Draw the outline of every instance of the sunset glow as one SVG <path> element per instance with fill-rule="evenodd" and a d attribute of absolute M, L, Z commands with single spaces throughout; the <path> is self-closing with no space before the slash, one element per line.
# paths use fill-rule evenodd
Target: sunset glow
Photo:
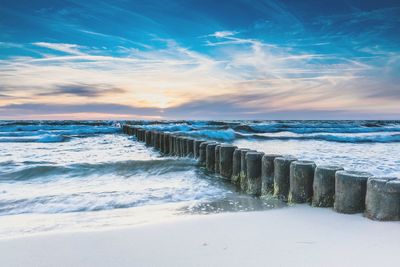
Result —
<path fill-rule="evenodd" d="M 400 115 L 400 92 L 399 88 L 400 52 L 400 7 L 394 3 L 360 1 L 317 4 L 306 1 L 169 1 L 167 5 L 156 1 L 105 1 L 35 1 L 29 4 L 18 1 L 7 1 L 0 6 L 0 113 L 1 119 L 77 119 L 132 119 L 137 118 L 160 119 L 247 119 L 395 119 Z"/>

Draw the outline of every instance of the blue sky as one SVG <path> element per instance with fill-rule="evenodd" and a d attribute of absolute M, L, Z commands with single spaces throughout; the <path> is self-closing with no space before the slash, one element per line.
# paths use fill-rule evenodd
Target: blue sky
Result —
<path fill-rule="evenodd" d="M 400 119 L 400 3 L 394 1 L 171 1 L 0 1 L 0 119 L 129 119 L 133 118 L 166 119 Z"/>

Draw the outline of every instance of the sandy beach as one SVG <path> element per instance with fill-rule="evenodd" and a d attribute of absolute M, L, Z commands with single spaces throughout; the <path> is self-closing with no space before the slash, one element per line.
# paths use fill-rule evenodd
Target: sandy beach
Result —
<path fill-rule="evenodd" d="M 105 231 L 44 234 L 21 238 L 0 240 L 1 266 L 294 266 L 394 266 L 398 260 L 398 250 L 400 246 L 400 222 L 377 222 L 366 219 L 359 214 L 355 215 L 338 214 L 329 209 L 315 209 L 303 204 L 292 207 L 267 211 L 247 213 L 228 213 L 203 216 L 194 216 L 158 223 Z"/>

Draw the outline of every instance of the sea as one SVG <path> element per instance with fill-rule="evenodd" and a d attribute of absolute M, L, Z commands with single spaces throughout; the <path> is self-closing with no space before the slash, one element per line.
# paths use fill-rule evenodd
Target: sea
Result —
<path fill-rule="evenodd" d="M 0 238 L 9 238 L 53 232 L 90 231 L 117 228 L 176 219 L 183 216 L 204 215 L 225 212 L 237 212 L 283 208 L 287 205 L 269 197 L 256 198 L 241 193 L 230 182 L 199 168 L 195 159 L 161 156 L 159 152 L 136 141 L 135 137 L 123 134 L 121 128 L 124 123 L 130 123 L 146 128 L 233 144 L 239 147 L 255 149 L 261 152 L 295 156 L 299 159 L 312 160 L 319 164 L 333 164 L 342 166 L 346 169 L 367 171 L 376 176 L 400 177 L 400 121 L 167 121 L 0 121 Z"/>

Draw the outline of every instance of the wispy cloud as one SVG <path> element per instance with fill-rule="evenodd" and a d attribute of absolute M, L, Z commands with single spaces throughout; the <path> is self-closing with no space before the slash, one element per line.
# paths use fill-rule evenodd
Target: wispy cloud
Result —
<path fill-rule="evenodd" d="M 225 38 L 227 37 L 236 35 L 239 32 L 233 31 L 218 31 L 212 34 L 207 35 L 211 37 L 221 38 Z"/>
<path fill-rule="evenodd" d="M 186 8 L 194 3 L 172 2 L 170 6 L 150 5 L 140 2 L 99 3 L 94 9 L 90 2 L 74 1 L 59 8 L 44 9 L 24 16 L 15 10 L 9 14 L 34 22 L 47 30 L 45 37 L 36 34 L 33 40 L 17 42 L 4 40 L 0 46 L 10 52 L 0 60 L 0 104 L 3 114 L 18 114 L 22 117 L 31 112 L 32 116 L 39 116 L 73 113 L 98 115 L 108 111 L 115 116 L 143 116 L 192 118 L 221 117 L 225 118 L 278 117 L 282 114 L 310 118 L 312 114 L 333 118 L 335 114 L 341 118 L 354 114 L 400 114 L 398 87 L 400 66 L 399 40 L 394 33 L 400 24 L 399 8 L 384 8 L 372 10 L 359 10 L 314 16 L 306 12 L 309 7 L 299 2 L 295 8 L 288 7 L 283 1 L 255 1 L 250 5 L 244 1 L 228 10 L 219 9 L 218 18 L 207 12 L 208 6 Z M 87 100 L 91 101 L 90 108 L 84 109 Z M 53 102 L 61 102 L 58 108 Z"/>
<path fill-rule="evenodd" d="M 81 97 L 97 97 L 107 95 L 113 95 L 118 94 L 125 93 L 125 90 L 118 88 L 113 88 L 109 85 L 103 84 L 66 84 L 62 85 L 58 85 L 54 88 L 45 92 L 41 92 L 36 95 L 39 96 L 58 96 L 69 95 Z"/>
<path fill-rule="evenodd" d="M 57 51 L 63 52 L 74 55 L 84 55 L 86 54 L 80 51 L 80 50 L 82 47 L 78 45 L 74 44 L 57 43 L 37 42 L 36 42 L 32 44 L 34 45 L 46 48 Z"/>

